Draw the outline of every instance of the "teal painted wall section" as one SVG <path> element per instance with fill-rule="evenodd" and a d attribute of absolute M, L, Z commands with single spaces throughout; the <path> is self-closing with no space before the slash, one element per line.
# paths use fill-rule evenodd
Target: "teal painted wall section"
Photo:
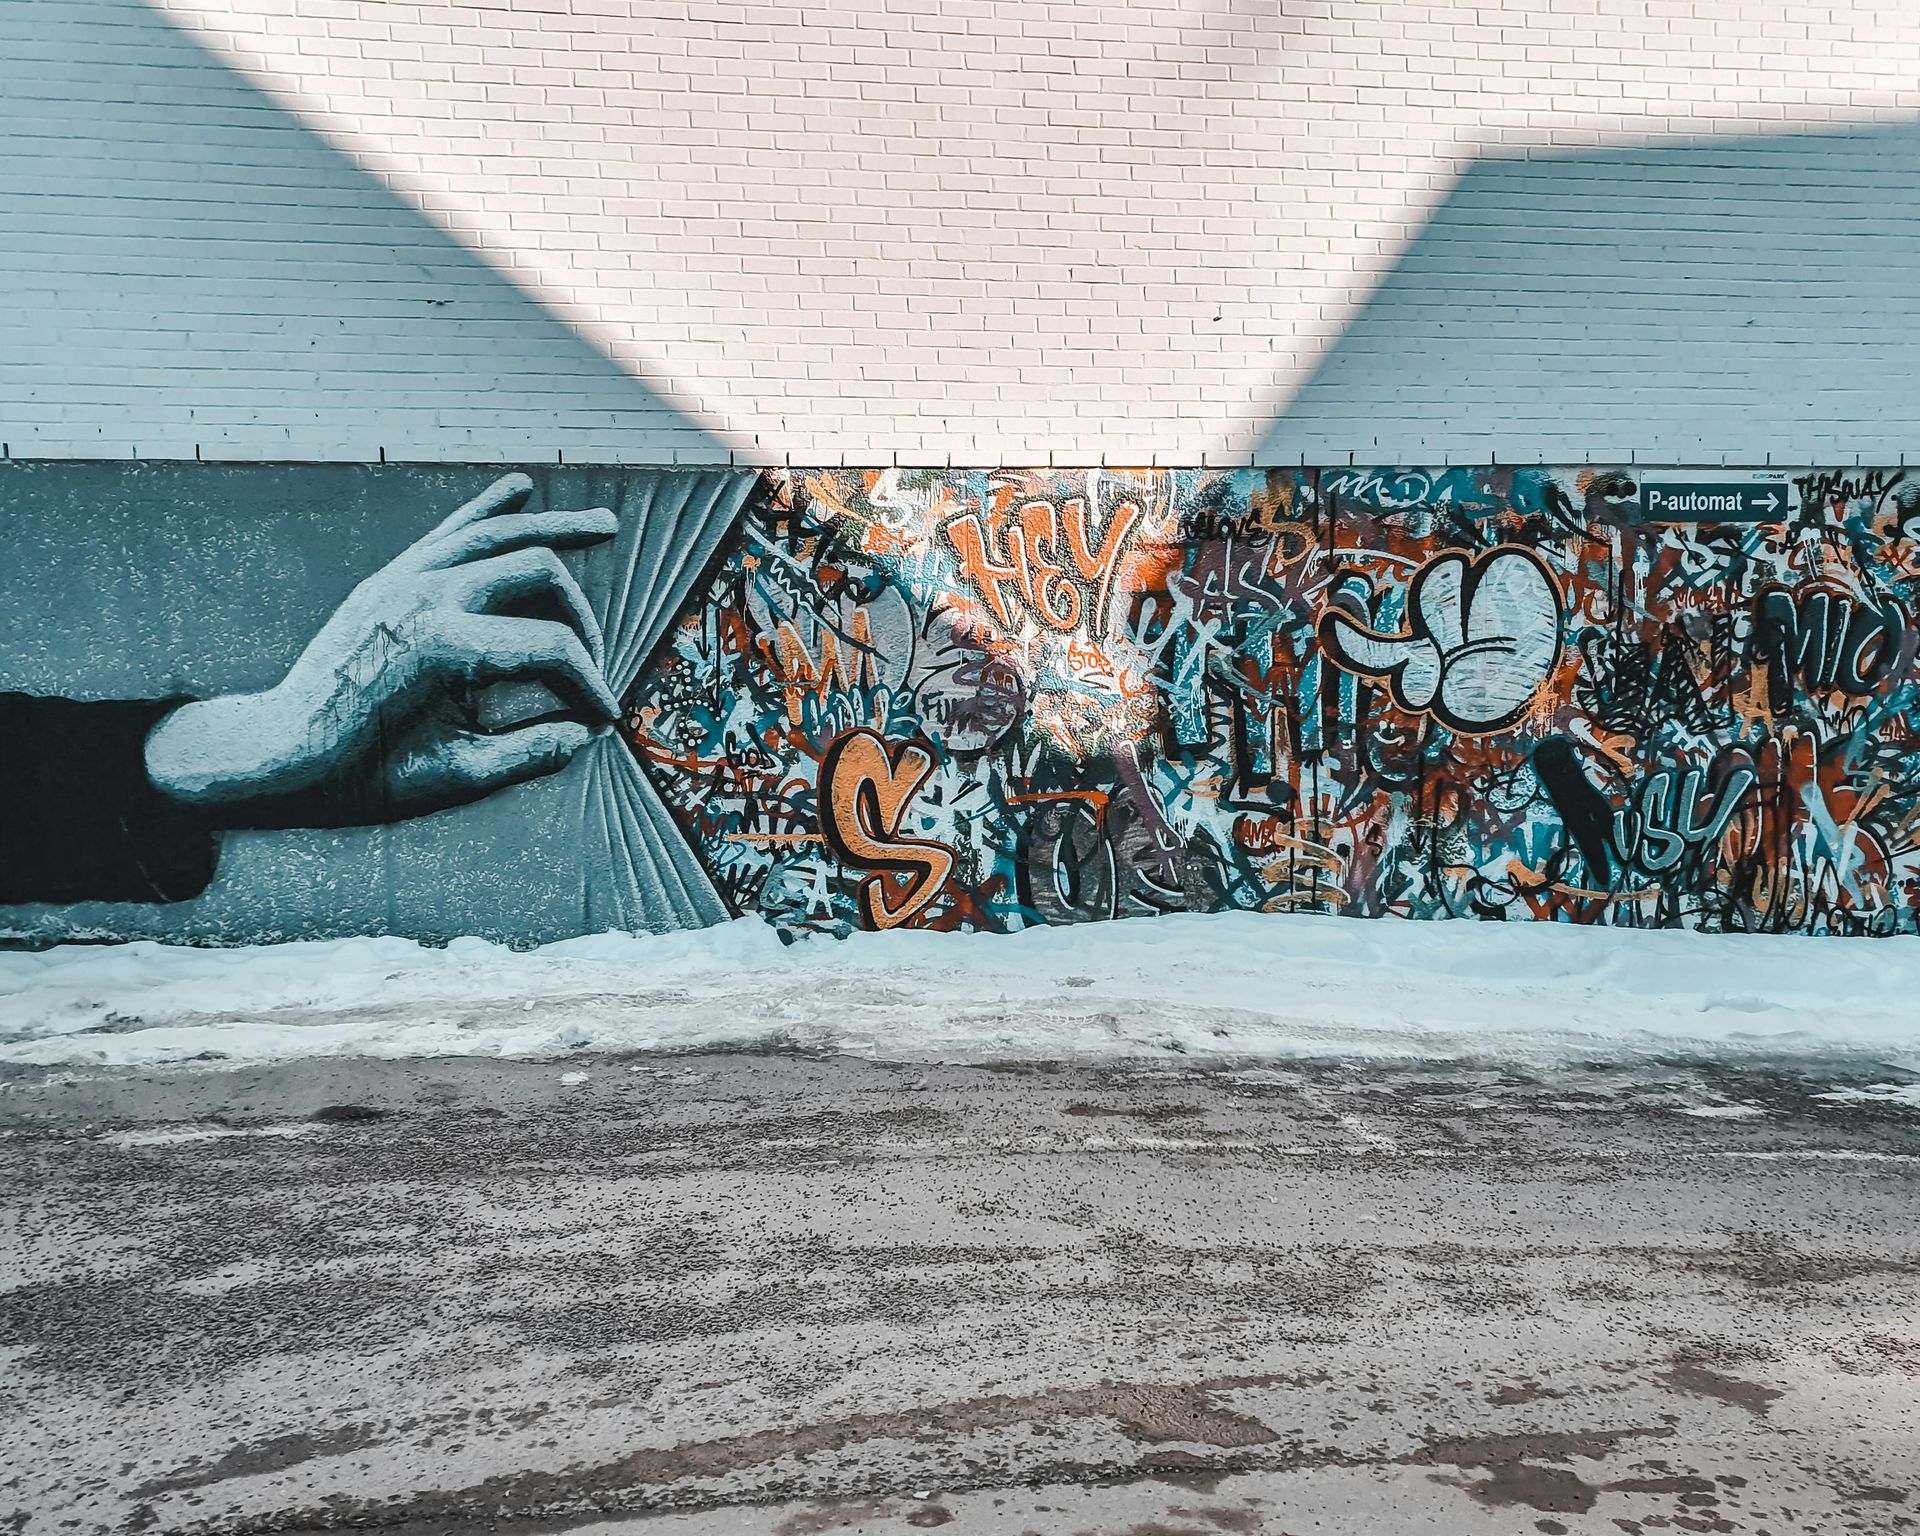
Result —
<path fill-rule="evenodd" d="M 0 505 L 10 556 L 0 571 L 0 691 L 11 694 L 15 729 L 0 734 L 0 889 L 0 934 L 28 939 L 149 937 L 194 942 L 247 942 L 389 932 L 436 940 L 469 933 L 526 943 L 616 927 L 671 928 L 715 920 L 725 912 L 623 743 L 576 686 L 565 648 L 578 644 L 593 672 L 628 683 L 756 484 L 750 472 L 531 468 L 448 539 L 494 539 L 421 560 L 436 531 L 502 480 L 499 467 L 14 463 L 0 465 Z M 117 702 L 257 698 L 299 672 L 320 680 L 298 691 L 305 714 L 293 723 L 250 709 L 189 734 L 179 794 L 157 791 Z M 252 781 L 238 803 L 193 780 L 197 755 Z M 30 724 L 61 698 L 92 706 L 73 723 Z M 371 697 L 352 730 L 339 719 Z M 575 514 L 603 509 L 584 532 Z M 350 758 L 316 774 L 325 755 Z"/>

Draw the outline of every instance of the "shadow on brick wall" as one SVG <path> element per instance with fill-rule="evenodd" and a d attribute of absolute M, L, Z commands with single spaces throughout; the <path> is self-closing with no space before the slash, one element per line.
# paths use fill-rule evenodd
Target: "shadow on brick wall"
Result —
<path fill-rule="evenodd" d="M 1266 461 L 1319 463 L 1570 462 L 1903 462 L 1920 442 L 1920 281 L 1920 123 L 1735 137 L 1686 144 L 1480 160 L 1468 169 L 1296 396 L 1280 405 L 1259 451 Z"/>
<path fill-rule="evenodd" d="M 528 294 L 360 168 L 175 25 L 138 0 L 41 0 L 1 7 L 0 176 L 0 394 L 10 409 L 3 437 L 13 455 L 376 459 L 380 455 L 483 461 L 567 450 L 569 459 L 725 462 L 728 445 L 583 339 Z"/>

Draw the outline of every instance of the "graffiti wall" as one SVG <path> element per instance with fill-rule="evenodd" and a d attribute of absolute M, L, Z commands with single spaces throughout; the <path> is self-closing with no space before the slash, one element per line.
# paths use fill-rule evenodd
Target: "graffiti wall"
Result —
<path fill-rule="evenodd" d="M 1895 471 L 1665 474 L 1600 469 L 829 471 L 770 474 L 624 703 L 624 731 L 727 906 L 791 929 L 1013 929 L 1178 911 L 1246 910 L 1849 934 L 1911 933 L 1920 914 L 1920 771 L 1915 620 L 1920 561 L 1920 484 Z"/>
<path fill-rule="evenodd" d="M 667 929 L 756 914 L 785 930 L 987 930 L 1214 909 L 1848 934 L 1913 933 L 1920 922 L 1919 481 L 1898 470 L 1633 472 L 1616 469 L 789 471 L 446 467 L 0 464 L 10 561 L 0 572 L 0 938 L 149 937 L 228 942 L 371 932 L 539 940 L 612 928 Z"/>

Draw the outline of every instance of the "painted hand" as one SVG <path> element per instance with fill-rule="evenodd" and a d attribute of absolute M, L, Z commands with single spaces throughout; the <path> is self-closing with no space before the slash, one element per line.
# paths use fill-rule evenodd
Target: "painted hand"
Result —
<path fill-rule="evenodd" d="M 226 696 L 184 705 L 157 724 L 146 744 L 148 772 L 161 791 L 204 810 L 211 820 L 233 826 L 374 824 L 440 810 L 560 769 L 620 710 L 604 678 L 601 630 L 583 593 L 554 551 L 601 542 L 617 530 L 609 510 L 523 512 L 533 484 L 517 473 L 502 478 L 357 587 L 310 642 L 281 682 L 263 693 Z M 564 700 L 568 715 L 491 733 L 481 724 L 478 691 L 499 683 L 538 683 Z"/>
<path fill-rule="evenodd" d="M 1339 608 L 1328 610 L 1321 622 L 1321 639 L 1334 663 L 1352 673 L 1386 682 L 1397 705 L 1413 713 L 1429 712 L 1447 727 L 1472 734 L 1505 729 L 1521 717 L 1557 662 L 1561 647 L 1562 616 L 1557 586 L 1542 559 L 1528 548 L 1504 545 L 1473 558 L 1454 550 L 1432 559 L 1415 575 L 1408 598 L 1409 629 L 1401 634 L 1379 634 Z"/>

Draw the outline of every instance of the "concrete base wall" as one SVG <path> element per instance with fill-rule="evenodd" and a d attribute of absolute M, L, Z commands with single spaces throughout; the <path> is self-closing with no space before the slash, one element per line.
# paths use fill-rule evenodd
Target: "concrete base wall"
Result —
<path fill-rule="evenodd" d="M 1602 467 L 1509 469 L 541 470 L 504 479 L 476 467 L 70 464 L 0 465 L 12 554 L 0 588 L 7 632 L 0 931 L 12 936 L 266 940 L 365 932 L 542 940 L 612 927 L 665 929 L 753 913 L 791 929 L 926 927 L 988 930 L 1214 908 L 1829 933 L 1913 932 L 1919 907 L 1920 485 L 1900 469 L 1649 471 Z"/>

